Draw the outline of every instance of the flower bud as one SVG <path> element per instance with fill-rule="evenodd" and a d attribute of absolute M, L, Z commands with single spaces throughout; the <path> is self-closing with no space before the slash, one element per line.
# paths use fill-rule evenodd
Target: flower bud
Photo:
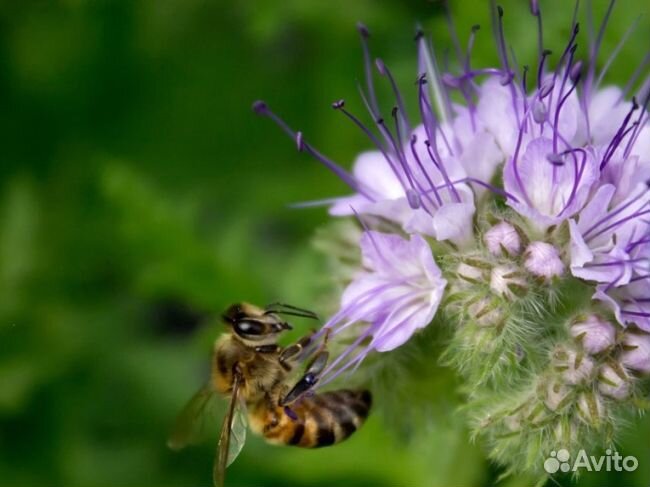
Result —
<path fill-rule="evenodd" d="M 505 418 L 504 421 L 505 426 L 512 432 L 519 432 L 522 428 L 521 417 L 517 414 L 513 414 L 515 415 L 510 415 Z"/>
<path fill-rule="evenodd" d="M 464 263 L 460 263 L 456 271 L 459 278 L 470 283 L 483 282 L 484 278 L 483 272 L 480 268 Z"/>
<path fill-rule="evenodd" d="M 553 437 L 558 445 L 569 445 L 574 443 L 577 441 L 578 431 L 581 426 L 569 418 L 564 416 L 557 421 L 553 430 Z"/>
<path fill-rule="evenodd" d="M 616 367 L 609 364 L 606 364 L 601 367 L 598 379 L 598 390 L 604 395 L 619 400 L 625 399 L 630 394 L 630 383 L 629 378 L 625 372 L 620 366 Z"/>
<path fill-rule="evenodd" d="M 573 324 L 570 331 L 572 336 L 581 343 L 584 350 L 591 355 L 595 355 L 604 351 L 613 346 L 616 340 L 616 330 L 610 322 L 604 320 L 597 315 L 590 315 L 585 318 Z"/>
<path fill-rule="evenodd" d="M 585 392 L 580 394 L 577 403 L 579 416 L 584 421 L 593 425 L 598 425 L 601 421 L 604 415 L 604 407 L 602 401 L 598 395 L 591 392 Z"/>
<path fill-rule="evenodd" d="M 501 222 L 489 229 L 484 235 L 483 240 L 489 251 L 494 255 L 500 255 L 504 254 L 516 255 L 520 253 L 521 249 L 521 240 L 518 232 L 512 225 L 506 222 Z"/>
<path fill-rule="evenodd" d="M 558 381 L 549 383 L 547 389 L 545 403 L 548 408 L 552 411 L 556 411 L 566 405 L 570 396 L 572 389 Z"/>
<path fill-rule="evenodd" d="M 620 354 L 620 360 L 621 364 L 630 369 L 647 374 L 650 373 L 650 335 L 646 334 L 640 334 L 630 333 L 625 335 L 623 342 L 624 351 Z"/>
<path fill-rule="evenodd" d="M 576 385 L 587 382 L 592 378 L 595 367 L 594 361 L 587 355 L 582 352 L 578 352 L 571 350 L 560 350 L 555 352 L 553 359 L 556 369 L 562 373 L 562 378 L 567 384 Z"/>
<path fill-rule="evenodd" d="M 526 282 L 516 266 L 497 266 L 492 269 L 490 284 L 490 288 L 498 295 L 510 299 L 522 294 L 526 289 Z"/>
<path fill-rule="evenodd" d="M 534 275 L 548 279 L 553 277 L 562 275 L 564 271 L 564 265 L 559 257 L 559 253 L 554 246 L 544 242 L 532 242 L 527 247 L 525 253 L 525 260 L 524 265 L 526 269 Z"/>
<path fill-rule="evenodd" d="M 504 314 L 496 299 L 481 298 L 477 302 L 473 303 L 468 307 L 469 315 L 477 326 L 482 327 L 487 327 L 498 326 L 502 324 L 504 320 Z"/>

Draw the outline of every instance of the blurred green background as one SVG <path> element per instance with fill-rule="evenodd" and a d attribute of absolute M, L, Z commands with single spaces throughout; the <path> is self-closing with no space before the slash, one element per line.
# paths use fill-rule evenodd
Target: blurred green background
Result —
<path fill-rule="evenodd" d="M 361 19 L 372 29 L 372 50 L 389 64 L 412 102 L 416 72 L 413 33 L 418 21 L 433 37 L 443 58 L 451 46 L 440 4 L 426 1 L 262 0 L 3 0 L 0 9 L 0 485 L 134 486 L 138 485 L 209 486 L 218 425 L 205 445 L 172 454 L 164 444 L 177 411 L 207 377 L 211 343 L 221 329 L 216 316 L 229 304 L 243 299 L 262 304 L 278 299 L 323 311 L 327 281 L 324 260 L 309 243 L 315 229 L 328 220 L 324 209 L 294 210 L 287 204 L 346 193 L 344 185 L 316 163 L 300 155 L 275 126 L 251 114 L 251 101 L 261 97 L 308 136 L 312 143 L 346 166 L 368 143 L 328 105 L 342 96 L 353 110 L 361 112 L 354 82 L 362 77 L 361 52 L 354 24 Z M 253 437 L 228 473 L 232 486 L 402 485 L 407 486 L 492 485 L 500 471 L 483 460 L 480 445 L 469 444 L 458 418 L 451 413 L 430 418 L 425 433 L 404 446 L 376 415 L 348 443 L 314 452 L 272 447 Z M 624 49 L 607 79 L 623 83 L 647 50 L 648 8 L 645 0 L 627 0 L 615 12 L 604 46 L 609 52 L 637 16 L 646 11 L 636 34 Z M 495 62 L 487 1 L 451 2 L 459 35 L 464 41 L 472 23 L 483 24 L 473 60 L 475 66 Z M 614 481 L 646 487 L 650 482 L 649 424 L 647 419 L 625 436 L 620 451 L 640 457 L 640 470 L 624 477 L 586 476 L 582 485 L 601 485 Z M 535 49 L 534 23 L 523 0 L 505 0 L 507 32 L 520 60 L 531 59 Z M 548 46 L 560 50 L 570 28 L 571 1 L 542 1 Z M 527 479 L 509 479 L 504 485 L 526 485 Z M 595 0 L 596 12 L 602 13 L 606 2 Z"/>

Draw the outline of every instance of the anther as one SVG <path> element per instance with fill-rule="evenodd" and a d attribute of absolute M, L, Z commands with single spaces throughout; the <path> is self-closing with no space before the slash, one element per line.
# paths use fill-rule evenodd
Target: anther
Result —
<path fill-rule="evenodd" d="M 415 41 L 419 41 L 423 36 L 424 38 L 424 34 L 423 30 L 419 29 L 417 29 L 415 34 L 414 39 Z"/>
<path fill-rule="evenodd" d="M 539 8 L 539 4 L 538 0 L 531 0 L 530 4 L 531 14 L 534 16 L 539 16 L 540 12 Z"/>
<path fill-rule="evenodd" d="M 368 38 L 370 37 L 370 32 L 367 27 L 363 23 L 359 22 L 358 24 L 357 22 L 357 29 L 361 36 L 367 39 Z"/>
<path fill-rule="evenodd" d="M 551 153 L 546 156 L 546 158 L 552 165 L 557 166 L 562 166 L 565 164 L 561 155 L 556 153 Z"/>
<path fill-rule="evenodd" d="M 503 6 L 497 5 L 497 11 L 500 18 L 502 18 L 504 14 L 504 11 L 502 7 Z"/>
<path fill-rule="evenodd" d="M 533 101 L 532 109 L 532 113 L 534 121 L 539 124 L 543 123 L 547 118 L 547 109 L 544 103 L 537 99 Z"/>
<path fill-rule="evenodd" d="M 397 114 L 399 110 L 397 106 L 394 106 L 391 111 L 391 113 L 392 117 L 396 117 Z"/>
<path fill-rule="evenodd" d="M 471 32 L 474 33 L 478 32 L 480 29 L 481 28 L 480 24 L 474 24 L 471 28 Z"/>
<path fill-rule="evenodd" d="M 577 83 L 581 76 L 582 69 L 583 65 L 582 61 L 578 61 L 577 63 L 573 65 L 570 71 L 570 76 L 571 80 L 575 83 Z"/>
<path fill-rule="evenodd" d="M 343 108 L 345 105 L 345 101 L 343 98 L 332 103 L 332 108 L 336 110 Z"/>
<path fill-rule="evenodd" d="M 264 101 L 260 100 L 258 100 L 253 103 L 252 108 L 252 109 L 256 114 L 260 115 L 264 115 L 266 114 L 268 109 L 267 105 Z"/>
<path fill-rule="evenodd" d="M 382 76 L 386 75 L 386 71 L 384 62 L 379 58 L 378 57 L 375 61 L 375 64 L 378 71 Z"/>
<path fill-rule="evenodd" d="M 414 189 L 410 188 L 409 187 L 406 191 L 406 196 L 410 207 L 415 210 L 421 207 L 421 200 L 420 196 Z"/>

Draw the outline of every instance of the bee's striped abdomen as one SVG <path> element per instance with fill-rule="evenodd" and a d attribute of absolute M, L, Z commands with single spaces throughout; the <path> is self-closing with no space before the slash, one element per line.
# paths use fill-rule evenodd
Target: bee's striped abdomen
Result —
<path fill-rule="evenodd" d="M 289 414 L 281 407 L 274 408 L 274 411 L 267 411 L 266 418 L 262 418 L 259 409 L 251 416 L 251 426 L 258 431 L 270 442 L 297 446 L 307 448 L 314 448 L 328 446 L 345 440 L 361 426 L 368 415 L 371 405 L 371 394 L 367 391 L 340 390 L 327 392 L 313 396 L 306 396 L 291 406 Z"/>

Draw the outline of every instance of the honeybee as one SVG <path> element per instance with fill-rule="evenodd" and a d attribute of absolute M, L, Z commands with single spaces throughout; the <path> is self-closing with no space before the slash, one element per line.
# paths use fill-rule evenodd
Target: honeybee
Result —
<path fill-rule="evenodd" d="M 209 404 L 215 395 L 227 395 L 230 399 L 223 421 L 213 471 L 214 485 L 223 486 L 226 468 L 233 462 L 243 448 L 248 423 L 252 431 L 263 436 L 267 442 L 309 448 L 323 447 L 343 441 L 362 425 L 370 411 L 372 399 L 369 391 L 344 389 L 316 394 L 310 393 L 327 363 L 329 355 L 326 347 L 327 333 L 319 345 L 312 334 L 285 348 L 277 344 L 278 337 L 292 326 L 279 316 L 286 315 L 317 319 L 314 313 L 297 307 L 278 303 L 262 308 L 247 303 L 233 304 L 222 317 L 229 330 L 215 341 L 210 382 L 195 394 L 180 414 L 167 445 L 177 451 L 192 442 Z M 292 387 L 288 383 L 291 373 L 304 362 L 306 371 Z"/>

